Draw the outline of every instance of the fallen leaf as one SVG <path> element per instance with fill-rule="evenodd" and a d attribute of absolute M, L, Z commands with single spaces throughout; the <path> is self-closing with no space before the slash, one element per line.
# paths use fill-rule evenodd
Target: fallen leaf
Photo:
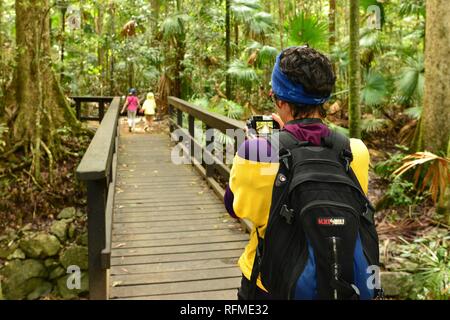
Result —
<path fill-rule="evenodd" d="M 121 282 L 123 281 L 113 281 L 112 286 L 113 287 L 115 287 L 123 283 Z"/>

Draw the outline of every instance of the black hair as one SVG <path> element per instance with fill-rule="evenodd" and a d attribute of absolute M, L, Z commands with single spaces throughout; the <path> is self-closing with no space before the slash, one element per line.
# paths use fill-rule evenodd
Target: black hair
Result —
<path fill-rule="evenodd" d="M 315 96 L 326 97 L 330 95 L 333 89 L 336 79 L 333 71 L 333 67 L 330 61 L 326 56 L 312 48 L 305 46 L 301 47 L 292 47 L 284 50 L 281 55 L 280 60 L 280 69 L 292 82 L 301 84 L 304 88 L 305 92 Z M 322 105 L 310 105 L 289 103 L 294 118 L 303 118 L 308 117 L 318 112 L 323 119 L 326 115 L 326 112 Z"/>

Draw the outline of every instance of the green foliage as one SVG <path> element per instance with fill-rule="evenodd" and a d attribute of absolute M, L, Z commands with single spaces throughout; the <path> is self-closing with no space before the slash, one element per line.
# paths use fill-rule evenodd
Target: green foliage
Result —
<path fill-rule="evenodd" d="M 190 18 L 188 15 L 184 14 L 178 14 L 168 17 L 162 22 L 161 26 L 161 30 L 164 39 L 169 39 L 178 38 L 184 35 L 185 30 L 184 25 Z"/>
<path fill-rule="evenodd" d="M 374 132 L 378 132 L 385 128 L 390 120 L 379 118 L 369 117 L 361 120 L 361 127 L 362 131 L 370 133 Z"/>
<path fill-rule="evenodd" d="M 421 115 L 422 115 L 423 107 L 419 106 L 414 106 L 416 107 L 411 107 L 405 110 L 404 113 L 410 117 L 414 119 L 420 119 Z"/>
<path fill-rule="evenodd" d="M 259 0 L 232 0 L 230 6 L 230 10 L 234 16 L 236 20 L 240 21 L 241 22 L 247 22 L 257 10 L 259 10 L 261 7 L 259 3 Z"/>
<path fill-rule="evenodd" d="M 394 178 L 391 182 L 386 192 L 386 196 L 391 200 L 394 205 L 405 206 L 417 204 L 423 200 L 424 197 L 416 196 L 414 190 L 414 184 L 408 181 L 404 180 L 400 178 Z"/>
<path fill-rule="evenodd" d="M 328 34 L 328 23 L 315 16 L 306 16 L 304 13 L 298 16 L 293 18 L 289 23 L 289 40 L 290 44 L 295 45 L 302 45 L 307 44 L 311 47 L 321 50 L 325 50 L 327 48 Z"/>
<path fill-rule="evenodd" d="M 361 102 L 368 106 L 372 106 L 370 107 L 381 105 L 385 100 L 388 94 L 388 91 L 386 81 L 383 75 L 374 71 L 370 71 L 367 75 L 364 87 L 361 91 Z"/>
<path fill-rule="evenodd" d="M 397 85 L 396 83 L 399 96 L 399 101 L 402 103 L 408 104 L 412 102 L 413 98 L 420 101 L 423 95 L 424 81 L 424 60 L 422 54 L 418 54 L 417 58 L 407 57 L 406 60 L 406 64 L 407 66 L 403 68 L 398 78 Z"/>
<path fill-rule="evenodd" d="M 231 75 L 237 82 L 243 86 L 248 89 L 250 89 L 253 84 L 259 80 L 259 78 L 255 70 L 247 65 L 243 62 L 239 60 L 236 60 L 231 63 L 229 69 L 228 67 L 227 73 Z"/>
<path fill-rule="evenodd" d="M 423 238 L 419 238 L 411 242 L 401 239 L 404 243 L 397 248 L 401 253 L 397 260 L 401 265 L 401 270 L 413 273 L 413 286 L 409 298 L 414 299 L 450 300 L 450 249 L 449 245 L 450 241 L 450 236 L 447 229 L 440 232 L 436 232 L 429 234 Z"/>
<path fill-rule="evenodd" d="M 398 152 L 394 154 L 390 153 L 387 154 L 387 160 L 378 162 L 374 167 L 374 172 L 379 176 L 386 179 L 390 178 L 394 171 L 400 167 L 405 156 L 405 154 L 401 152 Z"/>

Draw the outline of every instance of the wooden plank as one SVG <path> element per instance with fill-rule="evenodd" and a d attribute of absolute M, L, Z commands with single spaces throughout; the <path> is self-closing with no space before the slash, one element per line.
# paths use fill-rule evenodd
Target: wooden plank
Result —
<path fill-rule="evenodd" d="M 185 293 L 175 294 L 163 295 L 143 296 L 137 297 L 121 298 L 127 300 L 237 300 L 237 289 L 229 289 L 227 290 L 208 291 L 202 292 Z"/>
<path fill-rule="evenodd" d="M 166 214 L 162 215 L 160 214 L 144 215 L 136 217 L 125 215 L 115 217 L 114 222 L 117 223 L 144 222 L 151 222 L 170 221 L 179 223 L 183 223 L 185 221 L 194 220 L 198 220 L 202 221 L 203 219 L 212 218 L 224 219 L 230 216 L 222 211 L 212 212 L 195 214 L 195 213 L 181 215 L 177 214 Z"/>
<path fill-rule="evenodd" d="M 197 220 L 185 220 L 181 222 L 177 221 L 163 221 L 141 222 L 118 222 L 114 221 L 114 226 L 115 230 L 129 229 L 138 228 L 149 228 L 170 227 L 178 224 L 182 224 L 183 226 L 198 225 L 199 223 L 204 224 L 216 224 L 234 222 L 230 216 L 230 218 L 218 217 L 209 217 L 200 222 Z"/>
<path fill-rule="evenodd" d="M 181 237 L 177 237 L 169 239 L 151 240 L 141 240 L 117 242 L 113 242 L 112 247 L 113 251 L 118 248 L 141 248 L 154 247 L 171 246 L 175 246 L 193 244 L 219 243 L 233 241 L 248 241 L 248 236 L 244 234 L 235 234 L 233 235 L 228 235 L 212 237 L 211 236 L 197 237 L 187 237 L 189 238 Z"/>
<path fill-rule="evenodd" d="M 237 266 L 237 262 L 242 253 L 242 249 L 233 249 L 231 250 L 213 251 L 189 253 L 180 253 L 161 255 L 132 256 L 126 257 L 112 257 L 111 262 L 111 266 L 124 266 L 147 265 L 148 269 L 138 273 L 146 273 L 157 272 L 153 267 L 157 264 L 166 263 L 185 262 L 201 260 L 221 259 L 224 262 L 228 262 L 228 266 Z M 124 271 L 123 269 L 118 270 L 112 270 L 111 274 L 126 274 L 130 273 L 129 270 Z"/>
<path fill-rule="evenodd" d="M 112 266 L 110 270 L 111 274 L 137 274 L 141 273 L 164 272 L 177 271 L 190 270 L 203 269 L 220 268 L 232 266 L 236 266 L 238 259 L 233 257 L 228 259 L 224 258 L 215 259 L 213 258 L 202 260 L 190 260 L 178 262 L 167 262 L 150 264 L 146 263 L 142 264 L 124 265 L 116 265 L 112 264 Z M 161 255 L 162 256 L 154 256 L 157 257 L 165 257 Z"/>
<path fill-rule="evenodd" d="M 115 242 L 122 242 L 140 240 L 151 240 L 166 239 L 170 239 L 174 237 L 173 233 L 146 233 L 142 234 L 135 234 L 115 235 L 113 238 Z M 233 229 L 228 229 L 204 230 L 196 230 L 188 232 L 183 232 L 182 236 L 185 238 L 200 236 L 206 236 L 210 235 L 211 237 L 222 235 L 239 234 L 243 234 L 242 229 Z"/>
<path fill-rule="evenodd" d="M 228 229 L 237 229 L 241 226 L 235 223 L 231 224 L 217 223 L 219 224 L 209 224 L 182 226 L 177 225 L 177 226 L 162 227 L 152 228 L 134 228 L 118 229 L 115 227 L 113 227 L 113 235 L 136 234 L 161 233 L 177 233 L 193 231 L 209 230 Z"/>
<path fill-rule="evenodd" d="M 129 297 L 148 296 L 150 292 L 152 295 L 163 294 L 171 294 L 182 293 L 197 292 L 230 289 L 237 289 L 240 285 L 241 277 L 230 277 L 230 278 L 203 280 L 167 283 L 161 284 L 154 284 L 135 286 L 115 287 L 111 288 L 111 298 L 120 297 Z"/>
<path fill-rule="evenodd" d="M 111 276 L 111 283 L 113 287 L 118 287 L 134 285 L 138 285 L 162 283 L 199 280 L 218 279 L 222 278 L 237 277 L 241 276 L 240 270 L 234 267 L 199 270 L 164 272 L 153 273 L 149 274 L 117 275 Z"/>
<path fill-rule="evenodd" d="M 248 241 L 238 240 L 240 241 L 233 241 L 218 243 L 206 243 L 187 245 L 168 246 L 160 247 L 153 247 L 133 248 L 127 249 L 129 248 L 121 249 L 122 248 L 115 249 L 111 252 L 111 256 L 115 257 L 128 256 L 151 255 L 161 254 L 182 253 L 194 252 L 215 251 L 237 249 L 241 248 L 242 249 L 244 248 Z"/>

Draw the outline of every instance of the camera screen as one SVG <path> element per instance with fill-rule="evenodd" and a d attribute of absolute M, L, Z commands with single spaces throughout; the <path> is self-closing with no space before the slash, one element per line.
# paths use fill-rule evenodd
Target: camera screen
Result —
<path fill-rule="evenodd" d="M 265 121 L 256 121 L 256 132 L 259 134 L 268 134 L 272 133 L 273 129 L 273 122 L 272 120 L 268 121 L 267 120 Z"/>

